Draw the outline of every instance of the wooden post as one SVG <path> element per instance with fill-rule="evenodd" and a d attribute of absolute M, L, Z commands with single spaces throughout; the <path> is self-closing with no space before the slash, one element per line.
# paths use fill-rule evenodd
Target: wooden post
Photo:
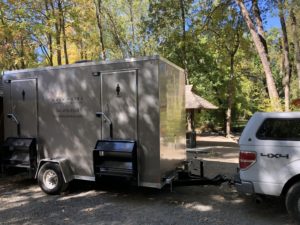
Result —
<path fill-rule="evenodd" d="M 191 113 L 190 111 L 191 115 L 190 118 L 191 116 L 191 130 L 194 131 L 195 131 L 195 124 L 194 117 L 195 109 L 191 109 Z"/>

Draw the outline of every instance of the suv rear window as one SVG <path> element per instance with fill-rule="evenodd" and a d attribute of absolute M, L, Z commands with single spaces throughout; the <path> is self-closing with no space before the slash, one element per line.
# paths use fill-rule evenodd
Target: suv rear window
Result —
<path fill-rule="evenodd" d="M 266 119 L 260 127 L 256 134 L 257 139 L 268 140 L 283 140 L 300 141 L 300 119 L 281 119 L 269 118 L 271 119 Z"/>

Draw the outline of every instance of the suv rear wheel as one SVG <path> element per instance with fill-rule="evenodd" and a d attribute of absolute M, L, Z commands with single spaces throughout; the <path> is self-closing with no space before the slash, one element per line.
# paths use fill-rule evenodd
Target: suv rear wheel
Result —
<path fill-rule="evenodd" d="M 285 200 L 286 207 L 288 212 L 296 221 L 300 221 L 300 182 L 296 183 L 291 187 L 287 193 Z"/>

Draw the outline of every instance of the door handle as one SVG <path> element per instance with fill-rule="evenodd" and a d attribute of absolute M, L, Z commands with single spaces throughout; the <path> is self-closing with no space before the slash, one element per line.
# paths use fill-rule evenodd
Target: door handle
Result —
<path fill-rule="evenodd" d="M 103 116 L 105 120 L 107 120 L 109 122 L 110 128 L 110 138 L 113 139 L 113 125 L 111 119 L 110 121 L 110 117 L 109 119 L 105 114 L 106 113 L 100 112 L 96 112 L 96 116 L 98 117 L 102 117 Z"/>
<path fill-rule="evenodd" d="M 17 126 L 17 134 L 19 138 L 21 134 L 20 127 L 20 123 L 16 117 L 13 113 L 9 113 L 11 114 L 7 114 L 7 117 L 11 120 L 15 122 Z"/>

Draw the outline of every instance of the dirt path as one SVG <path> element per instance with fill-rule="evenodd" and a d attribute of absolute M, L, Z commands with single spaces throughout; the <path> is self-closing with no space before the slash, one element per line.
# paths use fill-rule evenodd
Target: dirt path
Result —
<path fill-rule="evenodd" d="M 221 186 L 203 186 L 175 187 L 172 193 L 166 188 L 162 190 L 157 190 L 133 187 L 125 184 L 107 184 L 97 185 L 87 182 L 73 182 L 68 193 L 60 196 L 48 196 L 41 191 L 34 181 L 25 179 L 19 176 L 12 178 L 0 178 L 0 224 L 70 224 L 118 224 L 122 225 L 149 224 L 203 224 L 214 225 L 218 224 L 267 225 L 286 225 L 293 224 L 286 212 L 284 205 L 280 199 L 268 199 L 257 205 L 252 198 L 239 196 L 234 188 L 225 184 Z M 207 175 L 211 176 L 221 172 L 230 176 L 234 174 L 237 163 L 238 148 L 236 144 L 220 137 L 200 137 L 199 147 L 206 165 Z"/>

